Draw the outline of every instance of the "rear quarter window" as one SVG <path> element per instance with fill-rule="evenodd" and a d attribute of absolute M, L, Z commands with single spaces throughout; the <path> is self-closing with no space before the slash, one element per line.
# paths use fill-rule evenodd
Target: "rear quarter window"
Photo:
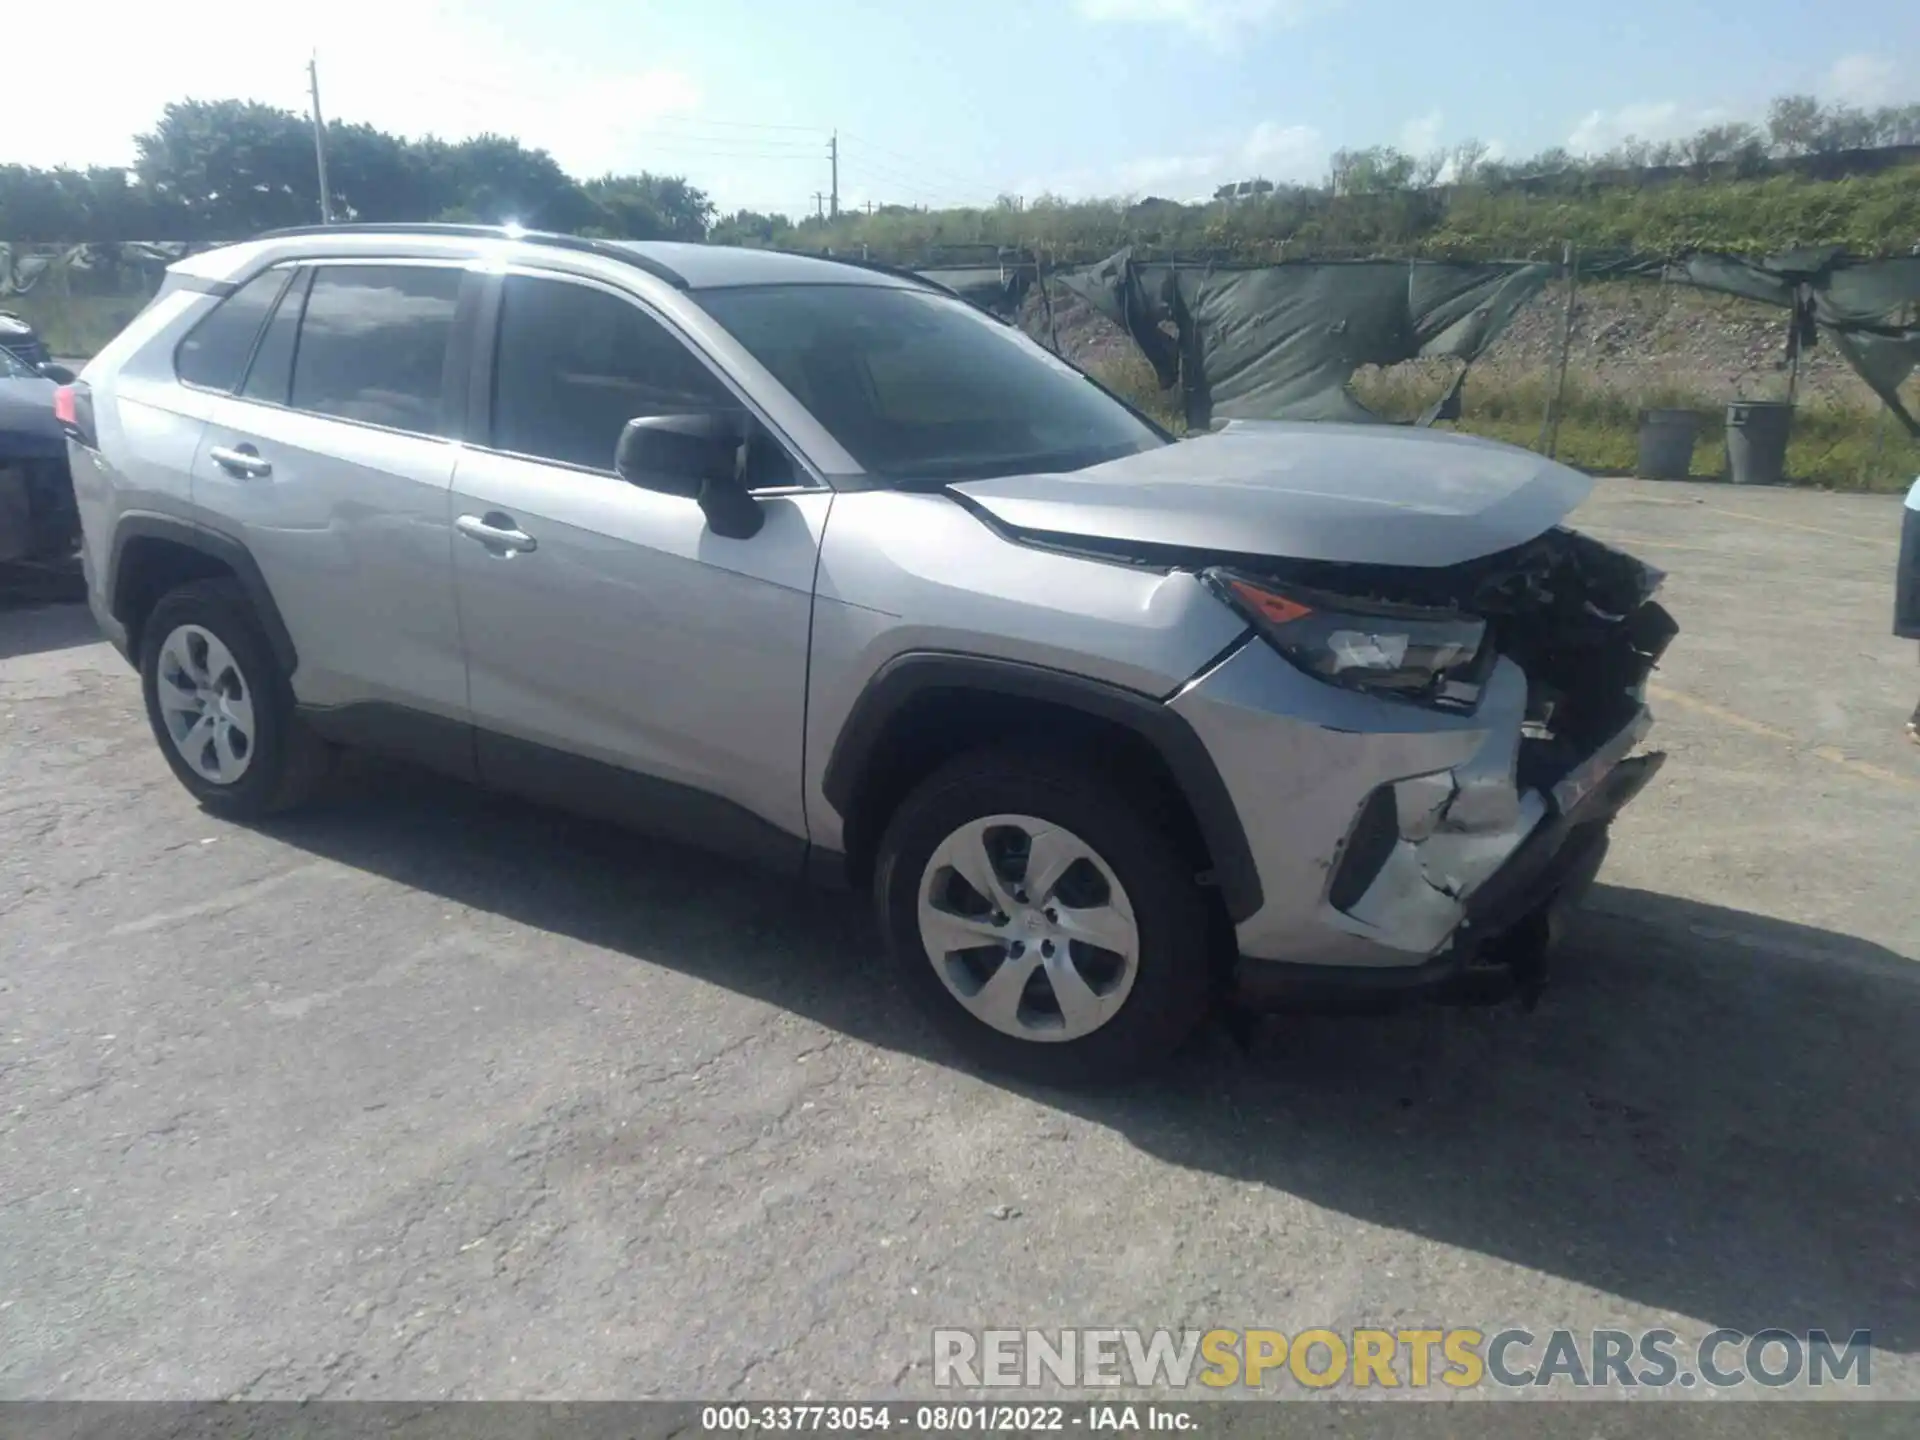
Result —
<path fill-rule="evenodd" d="M 289 269 L 267 270 L 220 301 L 181 341 L 175 352 L 175 374 L 183 382 L 197 387 L 230 392 L 239 384 L 260 330 L 291 275 Z"/>

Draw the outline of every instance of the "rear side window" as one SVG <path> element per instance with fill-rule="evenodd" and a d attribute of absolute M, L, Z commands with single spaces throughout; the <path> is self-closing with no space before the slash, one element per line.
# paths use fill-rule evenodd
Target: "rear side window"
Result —
<path fill-rule="evenodd" d="M 226 297 L 192 329 L 175 351 L 175 373 L 182 382 L 204 388 L 230 392 L 239 384 L 260 329 L 292 272 L 284 269 L 267 270 Z"/>
<path fill-rule="evenodd" d="M 511 453 L 611 472 L 619 438 L 628 420 L 638 417 L 739 408 L 731 393 L 671 332 L 633 304 L 604 291 L 563 281 L 513 275 L 505 278 L 499 326 L 493 407 L 493 447 Z"/>
<path fill-rule="evenodd" d="M 290 404 L 297 409 L 428 435 L 452 433 L 443 400 L 449 344 L 453 333 L 462 273 L 457 268 L 397 265 L 321 267 L 313 273 L 294 356 Z"/>
<path fill-rule="evenodd" d="M 244 397 L 284 405 L 288 402 L 296 338 L 311 272 L 303 269 L 282 295 L 257 346 L 242 389 Z"/>

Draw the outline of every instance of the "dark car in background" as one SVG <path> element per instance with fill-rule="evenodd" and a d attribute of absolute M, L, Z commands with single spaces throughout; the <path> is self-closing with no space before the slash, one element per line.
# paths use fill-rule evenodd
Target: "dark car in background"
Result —
<path fill-rule="evenodd" d="M 30 364 L 8 349 L 0 347 L 0 562 L 60 559 L 72 555 L 80 532 L 64 436 L 54 408 L 58 383 L 72 376 L 60 366 Z"/>
<path fill-rule="evenodd" d="M 0 308 L 0 350 L 9 353 L 31 368 L 50 363 L 52 358 L 44 342 L 32 325 L 15 312 Z"/>

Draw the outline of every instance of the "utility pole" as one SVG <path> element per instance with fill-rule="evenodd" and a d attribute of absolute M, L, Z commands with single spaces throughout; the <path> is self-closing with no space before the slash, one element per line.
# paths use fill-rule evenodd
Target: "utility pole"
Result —
<path fill-rule="evenodd" d="M 1578 280 L 1578 252 L 1573 242 L 1567 241 L 1563 249 L 1563 273 L 1566 278 L 1567 290 L 1559 337 L 1559 351 L 1555 386 L 1543 417 L 1538 450 L 1552 458 L 1557 458 L 1557 444 L 1562 416 Z"/>
<path fill-rule="evenodd" d="M 839 206 L 837 129 L 830 137 L 829 150 L 831 169 L 831 216 L 837 218 L 839 214 Z"/>
<path fill-rule="evenodd" d="M 826 218 L 825 203 L 827 196 L 822 192 L 815 192 L 813 197 L 816 201 L 817 216 L 823 220 Z"/>
<path fill-rule="evenodd" d="M 317 74 L 317 53 L 310 56 L 309 71 L 313 129 L 318 179 L 320 215 L 322 224 L 330 225 L 332 220 L 327 172 L 324 122 L 321 107 Z"/>

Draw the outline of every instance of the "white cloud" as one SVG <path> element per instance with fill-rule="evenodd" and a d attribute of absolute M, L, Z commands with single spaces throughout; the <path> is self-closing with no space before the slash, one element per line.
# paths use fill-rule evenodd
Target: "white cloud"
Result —
<path fill-rule="evenodd" d="M 1704 127 L 1730 119 L 1728 110 L 1717 107 L 1688 107 L 1674 100 L 1628 104 L 1614 110 L 1593 110 L 1583 117 L 1566 140 L 1567 148 L 1577 154 L 1601 153 L 1611 149 L 1630 137 L 1655 142 L 1680 139 L 1694 134 Z"/>
<path fill-rule="evenodd" d="M 1407 153 L 1418 156 L 1427 155 L 1439 147 L 1444 115 L 1442 111 L 1436 109 L 1423 116 L 1408 121 L 1402 128 L 1400 135 L 1400 148 Z"/>
<path fill-rule="evenodd" d="M 1094 21 L 1171 24 L 1190 30 L 1211 42 L 1222 45 L 1244 31 L 1267 25 L 1295 25 L 1329 8 L 1337 0 L 1075 0 L 1079 14 Z"/>
<path fill-rule="evenodd" d="M 1315 127 L 1263 121 L 1236 139 L 1192 154 L 1144 157 L 1025 183 L 1019 189 L 1030 196 L 1045 192 L 1067 198 L 1141 197 L 1150 195 L 1179 200 L 1207 199 L 1222 184 L 1262 177 L 1280 184 L 1317 182 L 1325 177 L 1328 151 L 1323 137 Z"/>
<path fill-rule="evenodd" d="M 1856 52 L 1836 60 L 1823 79 L 1822 92 L 1832 99 L 1860 106 L 1875 106 L 1890 103 L 1896 98 L 1898 66 L 1891 57 Z"/>

